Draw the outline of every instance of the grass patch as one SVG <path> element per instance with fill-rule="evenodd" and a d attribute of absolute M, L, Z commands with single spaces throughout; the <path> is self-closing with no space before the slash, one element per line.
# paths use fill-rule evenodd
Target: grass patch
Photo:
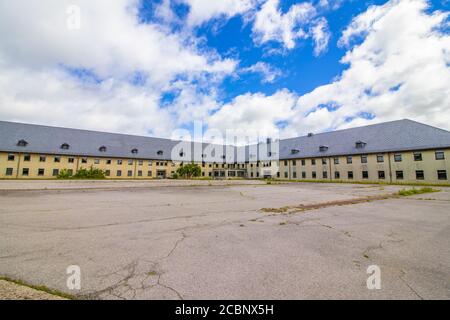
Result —
<path fill-rule="evenodd" d="M 30 284 L 18 279 L 15 279 L 4 276 L 0 276 L 0 280 L 2 280 L 14 283 L 18 285 L 24 286 L 27 287 L 50 294 L 56 296 L 71 300 L 76 300 L 77 298 L 76 296 L 65 293 L 58 290 L 49 288 L 43 285 L 34 285 Z"/>
<path fill-rule="evenodd" d="M 265 208 L 259 209 L 263 212 L 270 213 L 283 213 L 287 212 L 290 208 L 289 206 L 284 206 L 286 207 L 274 208 Z"/>
<path fill-rule="evenodd" d="M 414 188 L 410 189 L 403 189 L 398 192 L 399 195 L 402 196 L 408 196 L 412 195 L 437 192 L 441 191 L 438 189 L 434 189 L 430 187 L 423 187 L 419 189 Z"/>

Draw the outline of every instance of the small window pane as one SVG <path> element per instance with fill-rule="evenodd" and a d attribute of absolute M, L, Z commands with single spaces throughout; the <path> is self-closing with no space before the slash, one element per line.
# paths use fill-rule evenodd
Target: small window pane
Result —
<path fill-rule="evenodd" d="M 414 161 L 422 161 L 422 154 L 420 153 L 414 153 Z"/>
<path fill-rule="evenodd" d="M 352 156 L 347 156 L 347 164 L 352 164 Z"/>
<path fill-rule="evenodd" d="M 446 170 L 439 170 L 437 171 L 438 179 L 441 180 L 447 180 L 447 175 Z"/>
<path fill-rule="evenodd" d="M 351 179 L 349 180 L 353 179 L 353 171 L 348 171 L 348 179 Z"/>
<path fill-rule="evenodd" d="M 378 171 L 378 178 L 381 179 L 385 179 L 385 171 Z"/>
<path fill-rule="evenodd" d="M 384 156 L 382 155 L 377 155 L 377 162 L 380 163 L 384 162 Z"/>
<path fill-rule="evenodd" d="M 422 170 L 417 170 L 416 173 L 416 179 L 419 180 L 424 180 L 424 171 Z"/>
<path fill-rule="evenodd" d="M 402 155 L 400 154 L 395 154 L 394 157 L 394 161 L 397 162 L 401 162 L 402 160 Z"/>
<path fill-rule="evenodd" d="M 442 151 L 436 151 L 435 154 L 435 159 L 438 160 L 443 160 L 445 159 L 444 152 Z"/>
<path fill-rule="evenodd" d="M 12 176 L 13 174 L 13 168 L 6 168 L 6 176 Z"/>
<path fill-rule="evenodd" d="M 364 179 L 368 179 L 369 175 L 368 176 L 368 171 L 362 171 L 362 178 Z"/>
<path fill-rule="evenodd" d="M 367 155 L 362 155 L 361 158 L 361 163 L 367 163 Z"/>
<path fill-rule="evenodd" d="M 403 171 L 396 171 L 396 179 L 399 180 L 403 180 L 404 176 Z"/>

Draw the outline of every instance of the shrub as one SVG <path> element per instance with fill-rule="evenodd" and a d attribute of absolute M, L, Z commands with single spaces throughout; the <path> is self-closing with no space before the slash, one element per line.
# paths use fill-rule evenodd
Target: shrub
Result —
<path fill-rule="evenodd" d="M 100 169 L 96 168 L 93 168 L 92 166 L 88 169 L 82 168 L 77 171 L 73 178 L 78 179 L 103 179 L 106 177 L 104 172 Z"/>
<path fill-rule="evenodd" d="M 194 163 L 192 163 L 183 166 L 177 169 L 176 173 L 180 176 L 187 178 L 195 177 L 199 177 L 201 174 L 201 170 L 200 166 Z"/>
<path fill-rule="evenodd" d="M 57 179 L 68 179 L 72 178 L 72 174 L 70 173 L 68 169 L 62 169 L 57 176 Z"/>
<path fill-rule="evenodd" d="M 407 196 L 411 195 L 428 193 L 437 192 L 441 190 L 430 188 L 432 187 L 424 187 L 420 189 L 413 188 L 411 189 L 403 189 L 398 192 L 399 195 L 402 196 Z"/>

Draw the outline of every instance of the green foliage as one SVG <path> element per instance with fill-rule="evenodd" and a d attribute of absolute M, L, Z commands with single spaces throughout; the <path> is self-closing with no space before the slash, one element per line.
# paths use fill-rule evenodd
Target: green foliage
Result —
<path fill-rule="evenodd" d="M 177 169 L 176 173 L 180 176 L 185 178 L 198 177 L 201 175 L 201 170 L 200 166 L 194 163 L 190 163 L 192 164 L 187 164 Z"/>
<path fill-rule="evenodd" d="M 173 173 L 172 175 L 172 179 L 178 179 L 179 177 L 178 173 Z"/>
<path fill-rule="evenodd" d="M 432 187 L 425 187 L 418 189 L 414 188 L 410 189 L 403 189 L 398 192 L 399 195 L 402 196 L 408 196 L 418 194 L 430 193 L 434 192 L 438 192 L 441 190 L 430 188 Z"/>
<path fill-rule="evenodd" d="M 72 176 L 71 172 L 67 169 L 62 169 L 59 173 L 57 177 L 57 179 L 70 179 Z"/>
<path fill-rule="evenodd" d="M 93 168 L 92 166 L 88 169 L 82 168 L 77 171 L 73 178 L 78 179 L 103 179 L 106 177 L 104 172 L 100 169 L 96 168 Z"/>

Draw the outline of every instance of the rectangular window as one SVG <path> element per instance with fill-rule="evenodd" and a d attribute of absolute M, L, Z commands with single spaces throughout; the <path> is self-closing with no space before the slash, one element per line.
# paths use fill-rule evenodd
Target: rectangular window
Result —
<path fill-rule="evenodd" d="M 328 177 L 327 171 L 323 171 L 323 179 L 327 179 Z"/>
<path fill-rule="evenodd" d="M 301 165 L 304 166 L 305 166 L 305 159 L 302 159 L 301 161 Z"/>
<path fill-rule="evenodd" d="M 133 164 L 133 160 L 131 159 L 128 160 L 128 165 L 132 165 Z"/>
<path fill-rule="evenodd" d="M 22 171 L 22 176 L 28 176 L 29 174 L 29 168 L 23 168 Z"/>
<path fill-rule="evenodd" d="M 306 177 L 306 172 L 302 172 L 302 178 L 305 179 Z"/>
<path fill-rule="evenodd" d="M 15 159 L 15 155 L 13 154 L 8 154 L 8 161 L 14 161 Z"/>
<path fill-rule="evenodd" d="M 334 158 L 334 164 L 339 164 L 339 158 Z"/>
<path fill-rule="evenodd" d="M 152 161 L 150 160 L 148 160 L 148 166 L 152 166 Z"/>
<path fill-rule="evenodd" d="M 316 172 L 314 171 L 312 171 L 312 178 L 315 179 L 316 177 Z"/>
<path fill-rule="evenodd" d="M 404 176 L 403 171 L 396 171 L 396 179 L 399 180 L 403 180 L 404 178 Z"/>
<path fill-rule="evenodd" d="M 87 162 L 87 158 L 85 157 L 81 159 L 81 163 L 86 164 Z"/>
<path fill-rule="evenodd" d="M 418 152 L 415 152 L 414 155 L 414 161 L 422 161 L 422 154 Z"/>
<path fill-rule="evenodd" d="M 437 170 L 437 175 L 439 180 L 447 180 L 447 175 L 446 170 Z"/>
<path fill-rule="evenodd" d="M 74 158 L 73 157 L 69 157 L 68 159 L 68 163 L 74 163 Z"/>
<path fill-rule="evenodd" d="M 351 179 L 349 180 L 353 179 L 353 171 L 348 171 L 347 176 L 348 174 L 348 179 Z"/>
<path fill-rule="evenodd" d="M 61 161 L 61 157 L 59 156 L 55 156 L 54 158 L 54 162 L 57 163 L 59 163 Z"/>
<path fill-rule="evenodd" d="M 41 162 L 45 162 L 46 160 L 46 156 L 40 155 L 39 158 L 40 163 Z"/>
<path fill-rule="evenodd" d="M 288 161 L 284 161 L 284 166 L 288 166 Z"/>
<path fill-rule="evenodd" d="M 109 177 L 110 175 L 110 170 L 105 170 L 105 176 Z"/>
<path fill-rule="evenodd" d="M 362 171 L 362 178 L 364 179 L 368 179 L 369 178 L 368 171 Z"/>
<path fill-rule="evenodd" d="M 259 176 L 259 172 L 256 172 L 256 176 L 258 179 Z"/>
<path fill-rule="evenodd" d="M 288 172 L 284 172 L 284 177 L 287 178 L 288 178 Z"/>
<path fill-rule="evenodd" d="M 118 165 L 122 165 L 123 162 L 122 159 L 118 159 L 117 162 Z"/>
<path fill-rule="evenodd" d="M 127 175 L 129 177 L 131 177 L 133 175 L 132 170 L 128 170 Z"/>
<path fill-rule="evenodd" d="M 316 160 L 315 159 L 311 159 L 311 163 L 312 165 L 316 165 Z"/>
<path fill-rule="evenodd" d="M 352 164 L 352 156 L 347 156 L 347 164 Z"/>
<path fill-rule="evenodd" d="M 58 176 L 59 172 L 59 169 L 53 169 L 52 175 L 54 176 Z"/>
<path fill-rule="evenodd" d="M 382 155 L 377 155 L 377 162 L 379 163 L 383 163 L 384 161 L 384 156 Z"/>
<path fill-rule="evenodd" d="M 367 155 L 361 155 L 361 163 L 367 163 Z"/>
<path fill-rule="evenodd" d="M 151 177 L 152 175 L 152 171 L 148 171 L 147 174 L 148 177 Z"/>
<path fill-rule="evenodd" d="M 339 171 L 335 171 L 335 175 L 334 173 L 335 179 L 340 179 L 340 172 Z"/>
<path fill-rule="evenodd" d="M 385 179 L 385 171 L 378 171 L 378 179 Z"/>
<path fill-rule="evenodd" d="M 419 180 L 424 180 L 424 171 L 422 170 L 416 170 L 416 179 Z"/>
<path fill-rule="evenodd" d="M 394 161 L 397 162 L 401 162 L 402 160 L 402 155 L 400 154 L 394 154 Z"/>
<path fill-rule="evenodd" d="M 292 163 L 293 166 L 296 166 L 296 160 L 293 160 Z M 244 169 L 244 166 L 243 167 Z"/>
<path fill-rule="evenodd" d="M 143 173 L 142 174 L 142 170 L 138 170 L 138 176 L 141 177 L 142 177 Z"/>
<path fill-rule="evenodd" d="M 100 162 L 100 160 L 98 159 L 94 159 L 94 164 L 99 164 Z"/>
<path fill-rule="evenodd" d="M 436 151 L 435 154 L 435 159 L 438 160 L 443 160 L 445 159 L 444 152 L 445 151 Z"/>
<path fill-rule="evenodd" d="M 106 162 L 107 165 L 109 165 L 113 162 L 112 161 L 111 159 L 107 159 Z"/>
<path fill-rule="evenodd" d="M 13 174 L 13 168 L 6 168 L 6 176 L 12 176 Z"/>
<path fill-rule="evenodd" d="M 322 165 L 326 165 L 327 163 L 327 162 L 326 158 L 322 158 Z"/>
<path fill-rule="evenodd" d="M 117 170 L 116 175 L 116 176 L 121 177 L 122 175 L 122 171 L 121 170 Z"/>
<path fill-rule="evenodd" d="M 297 175 L 295 171 L 293 173 L 293 177 L 294 179 L 297 178 Z"/>
<path fill-rule="evenodd" d="M 138 165 L 142 166 L 143 164 L 143 160 L 139 160 L 138 163 Z"/>
<path fill-rule="evenodd" d="M 38 171 L 38 176 L 44 176 L 45 172 L 46 171 L 42 168 L 39 168 Z"/>
<path fill-rule="evenodd" d="M 24 161 L 28 161 L 27 162 L 31 160 L 31 156 L 29 154 L 25 154 L 24 157 Z"/>

